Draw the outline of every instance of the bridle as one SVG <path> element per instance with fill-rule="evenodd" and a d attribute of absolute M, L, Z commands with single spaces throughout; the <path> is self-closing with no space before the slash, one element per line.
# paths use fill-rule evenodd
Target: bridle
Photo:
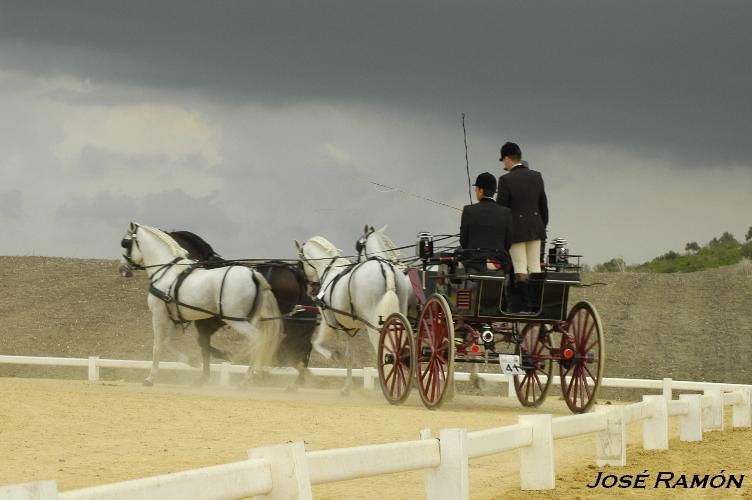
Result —
<path fill-rule="evenodd" d="M 159 268 L 154 275 L 158 275 L 158 277 L 153 279 L 152 282 L 157 281 L 165 274 L 167 270 L 181 260 L 181 257 L 177 257 L 171 261 L 165 264 L 158 264 L 146 266 L 137 263 L 132 259 L 133 244 L 141 253 L 140 245 L 137 237 L 137 233 L 140 226 L 133 222 L 134 227 L 133 231 L 129 234 L 130 238 L 124 237 L 121 241 L 121 246 L 126 250 L 122 255 L 123 259 L 127 262 L 127 266 L 129 270 L 145 270 L 151 268 Z"/>
<path fill-rule="evenodd" d="M 139 251 L 141 251 L 137 237 L 137 232 L 140 227 L 139 225 L 134 223 L 135 227 L 129 238 L 124 237 L 121 241 L 121 245 L 125 250 L 122 256 L 127 263 L 129 268 L 132 270 L 142 270 L 146 268 L 132 260 L 132 252 L 134 244 Z"/>
<path fill-rule="evenodd" d="M 336 260 L 341 257 L 338 255 L 334 255 L 329 262 L 319 277 L 317 281 L 312 281 L 308 278 L 308 283 L 314 291 L 314 294 L 317 294 L 321 287 L 322 282 L 324 282 L 327 274 L 332 268 Z M 305 266 L 309 266 L 317 277 L 318 276 L 318 272 L 305 255 L 303 249 L 307 242 L 303 242 L 298 249 L 298 255 L 300 260 L 303 265 L 305 275 Z M 323 259 L 314 259 L 317 260 L 325 260 Z"/>
<path fill-rule="evenodd" d="M 376 231 L 372 228 L 364 234 L 356 241 L 355 248 L 357 252 L 358 256 L 358 261 L 362 260 L 361 259 L 361 254 L 366 251 L 367 238 Z M 367 251 L 365 254 L 366 259 L 368 259 Z"/>

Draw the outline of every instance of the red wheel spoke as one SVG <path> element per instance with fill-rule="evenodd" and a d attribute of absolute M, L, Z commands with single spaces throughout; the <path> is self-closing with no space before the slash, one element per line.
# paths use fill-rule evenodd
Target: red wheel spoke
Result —
<path fill-rule="evenodd" d="M 594 382 L 597 381 L 597 378 L 595 377 L 587 366 L 588 365 L 583 365 L 583 368 L 588 374 Z"/>
<path fill-rule="evenodd" d="M 598 339 L 597 338 L 593 340 L 593 341 L 585 350 L 584 348 L 583 354 L 585 354 L 590 351 L 593 347 L 599 343 Z"/>

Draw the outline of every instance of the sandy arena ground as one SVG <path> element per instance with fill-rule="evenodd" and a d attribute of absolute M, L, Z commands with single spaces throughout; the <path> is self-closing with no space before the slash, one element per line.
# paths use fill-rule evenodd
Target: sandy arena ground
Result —
<path fill-rule="evenodd" d="M 313 450 L 416 439 L 420 430 L 464 427 L 471 431 L 515 423 L 519 415 L 526 413 L 515 400 L 461 395 L 439 411 L 427 411 L 413 398 L 400 408 L 387 405 L 379 396 L 358 392 L 346 400 L 333 390 L 309 389 L 293 394 L 270 388 L 243 391 L 166 385 L 148 388 L 122 382 L 101 382 L 0 378 L 0 485 L 55 478 L 61 491 L 242 460 L 248 448 L 304 440 L 308 450 Z M 593 481 L 599 469 L 594 464 L 594 437 L 556 441 L 557 487 L 554 492 L 524 493 L 519 490 L 518 453 L 513 452 L 471 461 L 471 498 L 592 498 L 672 496 L 676 498 L 739 497 L 752 498 L 752 478 L 748 477 L 742 490 L 589 490 L 585 485 Z M 670 452 L 642 452 L 640 424 L 629 426 L 628 467 L 607 473 L 639 474 L 646 470 L 654 476 L 660 471 L 703 475 L 721 472 L 752 475 L 752 431 L 726 431 L 706 434 L 703 443 L 679 443 L 677 418 L 672 418 Z M 315 486 L 314 496 L 321 499 L 350 498 L 414 499 L 423 497 L 423 473 L 414 472 Z M 569 413 L 554 395 L 538 412 L 564 416 Z"/>

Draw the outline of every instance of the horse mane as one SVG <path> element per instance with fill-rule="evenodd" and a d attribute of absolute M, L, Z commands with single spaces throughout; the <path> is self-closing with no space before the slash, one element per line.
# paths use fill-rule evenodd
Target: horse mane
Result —
<path fill-rule="evenodd" d="M 159 239 L 168 246 L 174 256 L 177 257 L 188 258 L 188 251 L 181 247 L 173 238 L 163 231 L 157 228 L 152 227 L 144 225 L 140 225 L 139 227 L 148 231 Z"/>
<path fill-rule="evenodd" d="M 319 246 L 331 257 L 340 256 L 340 250 L 335 247 L 330 241 L 325 238 L 321 236 L 314 236 L 308 240 L 309 243 L 313 243 Z"/>
<path fill-rule="evenodd" d="M 211 245 L 198 235 L 189 231 L 182 230 L 180 231 L 172 231 L 168 233 L 173 239 L 178 239 L 177 243 L 182 247 L 185 248 L 181 243 L 181 239 L 188 243 L 198 254 L 196 257 L 202 260 L 207 260 L 213 257 L 221 258 L 221 256 L 215 251 Z M 190 249 L 186 248 L 189 254 L 191 254 Z"/>
<path fill-rule="evenodd" d="M 379 246 L 385 250 L 379 252 L 385 256 L 389 256 L 393 260 L 399 260 L 400 255 L 400 251 L 397 247 L 395 243 L 381 230 L 373 231 L 368 237 L 373 237 L 377 239 Z"/>

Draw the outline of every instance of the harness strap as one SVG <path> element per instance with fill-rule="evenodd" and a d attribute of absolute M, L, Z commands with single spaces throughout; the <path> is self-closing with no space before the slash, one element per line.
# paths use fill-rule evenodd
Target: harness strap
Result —
<path fill-rule="evenodd" d="M 228 267 L 223 276 L 220 286 L 218 301 L 218 309 L 220 318 L 223 314 L 222 302 L 222 298 L 224 286 L 227 276 L 229 272 L 232 267 L 230 267 L 232 266 Z"/>
<path fill-rule="evenodd" d="M 176 305 L 179 300 L 179 291 L 184 281 L 191 273 L 195 268 L 192 266 L 188 266 L 178 275 L 172 286 L 173 288 L 173 294 L 175 299 Z M 180 307 L 176 306 L 176 311 L 179 324 L 185 324 L 186 322 L 184 319 L 180 310 Z"/>
<path fill-rule="evenodd" d="M 155 280 L 150 283 L 149 292 L 153 295 L 167 304 L 175 304 L 179 320 L 174 318 L 168 306 L 167 311 L 170 318 L 174 323 L 187 323 L 183 319 L 179 308 L 182 307 L 201 312 L 224 320 L 235 321 L 248 321 L 255 313 L 262 290 L 256 273 L 252 269 L 252 278 L 256 287 L 256 292 L 250 313 L 247 317 L 239 317 L 227 316 L 220 310 L 218 315 L 216 312 L 182 302 L 178 298 L 176 293 L 174 298 L 171 294 L 158 289 L 154 284 Z M 181 283 L 194 268 L 189 268 L 184 271 L 168 289 L 170 291 L 179 279 Z M 221 293 L 226 276 L 229 271 L 229 267 L 223 278 L 222 285 L 220 289 L 220 308 L 221 306 Z M 172 262 L 164 267 L 172 266 Z M 173 291 L 179 290 L 179 285 Z M 183 275 L 185 276 L 180 280 Z"/>

